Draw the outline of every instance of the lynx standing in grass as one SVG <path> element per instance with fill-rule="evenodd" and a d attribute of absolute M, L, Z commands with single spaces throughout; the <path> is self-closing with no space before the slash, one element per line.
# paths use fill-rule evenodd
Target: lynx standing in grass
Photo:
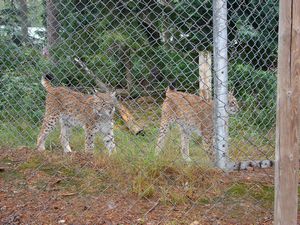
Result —
<path fill-rule="evenodd" d="M 115 93 L 97 93 L 93 95 L 86 95 L 69 89 L 65 87 L 53 87 L 50 82 L 51 78 L 50 73 L 42 78 L 42 84 L 47 91 L 46 104 L 46 111 L 44 117 L 42 128 L 39 135 L 37 143 L 37 150 L 45 150 L 45 141 L 50 132 L 53 130 L 59 120 L 61 127 L 61 143 L 65 152 L 71 152 L 69 141 L 71 132 L 70 130 L 72 126 L 80 125 L 84 128 L 86 137 L 85 138 L 85 151 L 93 151 L 95 134 L 100 133 L 104 136 L 103 141 L 111 154 L 115 148 L 113 129 L 113 119 L 115 108 L 116 99 L 115 97 Z"/>
<path fill-rule="evenodd" d="M 161 122 L 158 140 L 156 150 L 157 154 L 163 149 L 167 133 L 171 124 L 176 123 L 179 125 L 181 134 L 181 150 L 183 158 L 187 161 L 191 161 L 189 154 L 189 143 L 190 137 L 192 132 L 196 132 L 199 135 L 203 136 L 204 140 L 208 145 L 208 149 L 206 150 L 210 158 L 210 159 L 214 161 L 213 142 L 213 100 L 205 101 L 199 96 L 174 90 L 174 88 L 169 87 L 166 92 L 166 97 L 163 103 L 162 107 L 162 111 Z M 232 94 L 229 94 L 228 99 L 229 104 L 227 109 L 230 114 L 237 112 L 238 108 L 237 100 L 235 98 Z"/>

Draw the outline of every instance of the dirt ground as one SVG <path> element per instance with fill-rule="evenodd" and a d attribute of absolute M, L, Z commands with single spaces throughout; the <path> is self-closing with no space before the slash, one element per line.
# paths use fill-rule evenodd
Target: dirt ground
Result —
<path fill-rule="evenodd" d="M 121 185 L 106 185 L 101 192 L 92 192 L 86 193 L 70 187 L 67 181 L 63 187 L 64 176 L 58 172 L 45 174 L 45 170 L 39 170 L 40 166 L 30 167 L 27 161 L 38 153 L 31 149 L 23 148 L 18 150 L 0 149 L 0 224 L 150 224 L 257 224 L 272 224 L 273 216 L 273 210 L 268 199 L 263 195 L 259 196 L 248 194 L 247 190 L 242 189 L 243 185 L 238 186 L 217 198 L 212 198 L 195 201 L 191 196 L 182 201 L 163 201 L 160 193 L 142 197 Z M 224 191 L 230 182 L 250 183 L 249 188 L 254 190 L 273 186 L 273 168 L 266 170 L 252 170 L 236 172 L 217 176 L 218 184 L 223 185 Z M 85 156 L 81 153 L 73 156 L 73 163 L 84 165 L 93 169 L 93 157 Z M 202 194 L 205 196 L 218 191 L 213 187 Z M 263 203 L 260 199 L 266 198 Z"/>

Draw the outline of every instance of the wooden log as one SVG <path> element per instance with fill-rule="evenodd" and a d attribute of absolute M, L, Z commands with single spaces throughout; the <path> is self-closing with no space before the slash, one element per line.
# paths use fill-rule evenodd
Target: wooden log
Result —
<path fill-rule="evenodd" d="M 136 135 L 141 134 L 144 130 L 142 126 L 138 124 L 136 120 L 134 118 L 129 109 L 123 103 L 119 102 L 118 107 L 117 107 L 120 114 L 123 120 L 125 121 L 126 125 L 131 132 Z"/>

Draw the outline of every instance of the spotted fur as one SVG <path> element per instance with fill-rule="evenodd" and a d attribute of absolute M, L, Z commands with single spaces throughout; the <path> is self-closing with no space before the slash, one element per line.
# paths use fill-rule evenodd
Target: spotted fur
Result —
<path fill-rule="evenodd" d="M 189 154 L 189 142 L 192 132 L 202 136 L 207 146 L 206 151 L 210 159 L 214 161 L 213 142 L 213 100 L 205 101 L 199 96 L 174 90 L 169 87 L 166 92 L 166 97 L 163 103 L 162 107 L 162 111 L 161 122 L 156 150 L 157 154 L 163 149 L 167 133 L 171 124 L 175 123 L 179 125 L 181 134 L 181 150 L 183 158 L 187 161 L 191 161 Z M 229 94 L 228 99 L 229 103 L 227 108 L 228 108 L 229 113 L 234 113 L 238 110 L 238 106 L 237 102 L 235 98 L 232 94 Z"/>
<path fill-rule="evenodd" d="M 115 148 L 113 128 L 114 123 L 113 121 L 113 117 L 115 109 L 115 93 L 97 93 L 94 95 L 85 95 L 79 92 L 77 92 L 65 87 L 53 87 L 50 82 L 48 76 L 42 77 L 42 84 L 45 88 L 47 92 L 46 103 L 46 109 L 42 127 L 37 142 L 37 149 L 41 151 L 45 150 L 45 142 L 48 135 L 55 127 L 58 122 L 61 124 L 61 143 L 65 152 L 71 152 L 71 148 L 69 144 L 69 141 L 71 133 L 71 128 L 78 125 L 83 127 L 85 132 L 85 151 L 92 151 L 94 147 L 94 138 L 97 133 L 101 133 L 103 136 L 104 143 L 111 154 Z"/>

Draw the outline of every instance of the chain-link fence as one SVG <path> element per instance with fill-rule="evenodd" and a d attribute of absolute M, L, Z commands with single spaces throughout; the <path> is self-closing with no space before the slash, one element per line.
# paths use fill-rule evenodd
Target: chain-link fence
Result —
<path fill-rule="evenodd" d="M 1 193 L 1 222 L 5 224 L 27 223 L 94 224 L 203 224 L 271 224 L 274 189 L 273 180 L 273 169 L 260 169 L 273 166 L 275 146 L 276 84 L 278 21 L 278 1 L 242 0 L 152 0 L 148 1 L 90 0 L 9 0 L 0 2 L 0 119 L 1 155 L 0 159 Z"/>

